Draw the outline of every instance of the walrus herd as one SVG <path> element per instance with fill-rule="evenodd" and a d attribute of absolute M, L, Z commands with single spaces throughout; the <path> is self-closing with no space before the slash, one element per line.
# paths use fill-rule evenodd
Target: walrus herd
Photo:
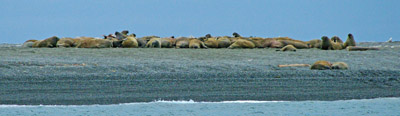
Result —
<path fill-rule="evenodd" d="M 203 37 L 181 37 L 175 38 L 174 36 L 162 38 L 158 36 L 148 36 L 137 38 L 135 34 L 129 34 L 129 30 L 124 30 L 120 32 L 117 31 L 113 34 L 103 35 L 103 38 L 85 37 L 81 37 L 71 38 L 67 37 L 61 38 L 55 36 L 42 40 L 28 40 L 24 42 L 23 47 L 34 48 L 54 48 L 59 47 L 72 48 L 192 48 L 196 49 L 205 48 L 203 49 L 212 48 L 227 48 L 231 49 L 244 48 L 250 49 L 255 48 L 280 48 L 275 51 L 295 51 L 298 49 L 304 49 L 315 48 L 323 50 L 341 50 L 346 49 L 350 51 L 378 50 L 378 48 L 374 48 L 360 47 L 356 46 L 356 43 L 352 34 L 348 34 L 347 40 L 344 43 L 337 35 L 330 38 L 326 36 L 321 37 L 321 39 L 315 39 L 308 41 L 297 40 L 287 37 L 264 38 L 260 37 L 243 37 L 239 34 L 235 32 L 230 36 L 218 36 L 214 37 L 208 34 Z M 310 66 L 310 69 L 323 70 L 344 69 L 348 69 L 348 65 L 343 62 L 339 62 L 331 63 L 327 61 L 318 61 L 311 65 L 307 64 L 295 64 L 283 65 L 280 67 L 295 66 Z"/>
<path fill-rule="evenodd" d="M 239 34 L 235 32 L 230 36 L 218 36 L 214 37 L 209 34 L 203 37 L 181 37 L 175 38 L 174 36 L 162 38 L 158 36 L 147 36 L 139 38 L 136 37 L 136 34 L 129 34 L 129 31 L 125 30 L 121 32 L 115 32 L 114 34 L 104 35 L 104 38 L 84 37 L 80 37 L 72 38 L 68 37 L 60 38 L 56 36 L 51 37 L 43 40 L 27 40 L 22 47 L 43 48 L 69 47 L 82 48 L 205 48 L 203 49 L 212 48 L 227 48 L 231 49 L 242 48 L 246 48 L 250 49 L 255 48 L 283 48 L 276 51 L 296 51 L 296 49 L 303 49 L 316 48 L 324 50 L 340 50 L 345 49 L 351 46 L 353 47 L 357 45 L 352 34 L 348 34 L 347 40 L 344 43 L 337 35 L 329 39 L 327 36 L 324 36 L 320 39 L 314 39 L 309 41 L 305 41 L 297 40 L 287 37 L 261 38 L 263 37 L 243 37 Z"/>

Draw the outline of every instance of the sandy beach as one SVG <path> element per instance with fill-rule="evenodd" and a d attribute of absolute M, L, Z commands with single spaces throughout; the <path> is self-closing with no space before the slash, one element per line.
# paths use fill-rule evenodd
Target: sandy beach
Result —
<path fill-rule="evenodd" d="M 157 100 L 176 100 L 213 101 L 255 100 L 266 101 L 293 101 L 316 100 L 329 101 L 333 100 L 366 99 L 385 97 L 400 97 L 400 43 L 362 42 L 358 46 L 378 47 L 382 50 L 374 51 L 350 51 L 342 50 L 330 51 L 315 49 L 300 49 L 295 52 L 278 52 L 273 49 L 210 49 L 122 48 L 89 49 L 67 48 L 22 48 L 17 45 L 0 44 L 0 104 L 39 105 L 37 104 L 61 105 L 119 104 L 117 103 L 149 102 Z M 311 64 L 319 60 L 325 60 L 333 62 L 342 61 L 349 65 L 350 70 L 311 70 L 307 67 L 278 67 L 279 64 L 297 64 L 302 63 Z"/>

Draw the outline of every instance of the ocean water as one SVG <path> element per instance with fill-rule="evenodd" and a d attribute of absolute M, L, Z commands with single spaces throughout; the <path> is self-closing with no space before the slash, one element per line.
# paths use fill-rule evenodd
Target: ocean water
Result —
<path fill-rule="evenodd" d="M 103 116 L 101 115 L 108 116 L 112 115 L 123 116 L 131 115 L 146 116 L 189 116 L 193 115 L 208 116 L 253 116 L 276 115 L 301 115 L 308 116 L 312 115 L 321 116 L 327 115 L 328 116 L 353 116 L 357 115 L 378 116 L 400 116 L 400 98 L 379 98 L 375 99 L 350 100 L 328 101 L 235 101 L 213 102 L 176 101 L 164 101 L 160 100 L 146 103 L 130 103 L 106 105 L 0 105 L 0 116 L 40 116 L 44 115 L 55 116 Z"/>

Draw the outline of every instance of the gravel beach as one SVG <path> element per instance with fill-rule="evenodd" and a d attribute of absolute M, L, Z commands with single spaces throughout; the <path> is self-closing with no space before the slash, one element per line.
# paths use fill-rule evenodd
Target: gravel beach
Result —
<path fill-rule="evenodd" d="M 273 49 L 205 49 L 129 48 L 84 49 L 72 48 L 22 48 L 18 45 L 0 44 L 0 104 L 39 105 L 37 104 L 61 105 L 119 104 L 117 103 L 149 102 L 157 100 L 227 101 L 244 100 L 277 101 L 290 101 L 321 100 L 326 101 L 356 99 L 368 99 L 382 97 L 400 97 L 400 42 L 387 43 L 377 42 L 361 42 L 358 46 L 378 47 L 382 50 L 372 51 L 350 51 L 342 50 L 330 51 L 315 49 L 300 49 L 295 52 L 278 52 Z M 311 64 L 319 60 L 326 60 L 332 62 L 345 61 L 349 66 L 349 70 L 311 70 L 307 67 L 276 67 L 280 64 Z"/>

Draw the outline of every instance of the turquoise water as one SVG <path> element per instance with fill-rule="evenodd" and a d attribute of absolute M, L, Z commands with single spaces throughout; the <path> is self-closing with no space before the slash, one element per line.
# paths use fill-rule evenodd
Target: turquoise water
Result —
<path fill-rule="evenodd" d="M 137 115 L 144 116 L 142 115 L 156 116 L 160 115 L 173 116 L 200 115 L 207 116 L 218 116 L 225 115 L 229 116 L 270 115 L 319 115 L 317 116 L 325 115 L 344 116 L 365 115 L 374 116 L 372 115 L 385 116 L 400 116 L 400 98 L 380 98 L 376 99 L 352 100 L 326 101 L 236 101 L 214 102 L 204 102 L 182 101 L 157 101 L 146 103 L 128 103 L 124 104 L 102 105 L 39 105 L 35 106 L 23 105 L 0 105 L 0 116 L 6 116 L 10 115 L 15 116 L 38 115 L 67 116 L 94 115 L 98 116 L 105 115 L 119 115 L 123 116 L 128 115 Z"/>

